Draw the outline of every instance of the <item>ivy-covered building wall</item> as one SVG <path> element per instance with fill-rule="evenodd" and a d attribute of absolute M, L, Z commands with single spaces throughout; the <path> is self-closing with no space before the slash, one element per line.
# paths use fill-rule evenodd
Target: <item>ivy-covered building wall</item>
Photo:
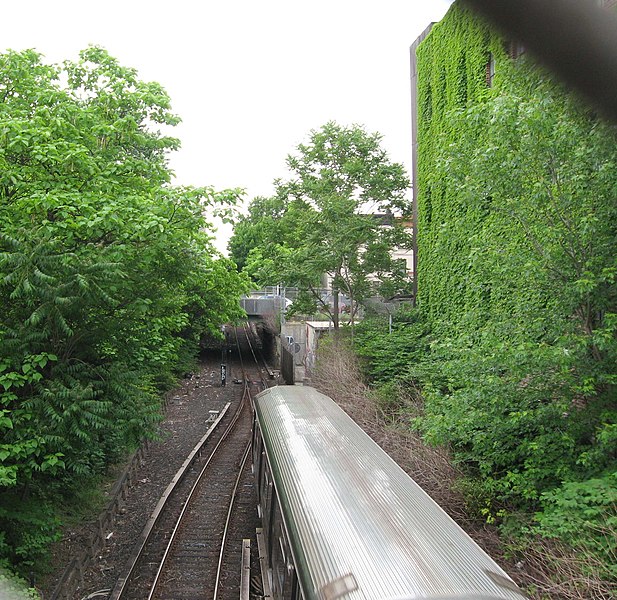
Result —
<path fill-rule="evenodd" d="M 617 252 L 617 137 L 615 125 L 605 121 L 538 66 L 519 44 L 506 40 L 457 2 L 417 45 L 415 64 L 417 115 L 417 161 L 415 178 L 418 312 L 406 329 L 417 328 L 421 349 L 398 379 L 413 389 L 422 389 L 423 413 L 414 422 L 429 441 L 447 444 L 470 477 L 473 500 L 488 519 L 506 522 L 508 514 L 527 515 L 526 527 L 548 537 L 557 537 L 600 558 L 602 577 L 617 577 L 612 557 L 617 550 L 615 500 L 617 496 Z"/>
<path fill-rule="evenodd" d="M 509 60 L 502 39 L 486 25 L 467 10 L 455 3 L 442 21 L 436 24 L 417 50 L 417 133 L 418 161 L 416 186 L 417 191 L 418 281 L 418 299 L 435 318 L 453 324 L 463 319 L 469 305 L 477 306 L 478 295 L 469 266 L 470 253 L 474 245 L 473 234 L 484 225 L 485 213 L 481 207 L 471 206 L 460 197 L 457 182 L 437 174 L 435 169 L 440 148 L 459 139 L 461 135 L 473 135 L 478 132 L 469 129 L 466 124 L 452 118 L 452 112 L 478 104 L 499 93 L 502 65 Z"/>
<path fill-rule="evenodd" d="M 493 321 L 507 322 L 511 332 L 526 338 L 546 331 L 537 314 L 551 320 L 570 319 L 573 306 L 562 306 L 562 283 L 579 279 L 584 269 L 576 255 L 584 242 L 576 241 L 577 217 L 586 223 L 584 203 L 576 201 L 576 194 L 585 193 L 585 202 L 599 179 L 592 172 L 597 166 L 587 159 L 594 149 L 575 146 L 582 138 L 568 139 L 566 135 L 587 137 L 588 132 L 599 133 L 592 111 L 586 111 L 548 75 L 535 68 L 519 42 L 505 39 L 460 3 L 456 1 L 442 21 L 435 24 L 416 50 L 417 156 L 414 181 L 417 258 L 417 300 L 435 328 L 452 335 L 480 328 Z M 573 246 L 568 250 L 574 271 L 567 275 L 549 264 L 558 259 L 555 255 L 540 257 L 551 243 Z M 561 211 L 568 211 L 567 202 L 575 204 L 575 220 L 563 222 Z M 598 203 L 604 193 L 612 194 L 610 181 L 604 180 Z M 536 215 L 552 202 L 554 214 Z M 563 183 L 587 182 L 577 188 L 566 190 Z M 524 131 L 531 118 L 534 130 Z M 553 228 L 552 218 L 564 226 Z M 567 135 L 561 123 L 572 128 Z M 609 158 L 598 155 L 597 164 Z M 596 207 L 586 207 L 597 214 Z"/>

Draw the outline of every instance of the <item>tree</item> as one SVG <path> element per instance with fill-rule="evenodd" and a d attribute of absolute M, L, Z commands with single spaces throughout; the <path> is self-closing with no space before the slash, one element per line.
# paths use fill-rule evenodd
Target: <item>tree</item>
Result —
<path fill-rule="evenodd" d="M 271 198 L 255 197 L 248 207 L 248 214 L 235 224 L 233 234 L 228 243 L 230 255 L 240 271 L 246 267 L 248 256 L 252 249 L 264 246 L 272 240 L 281 242 L 285 234 L 285 228 L 281 226 L 286 215 L 287 205 L 284 198 L 276 196 Z"/>
<path fill-rule="evenodd" d="M 308 144 L 298 145 L 296 154 L 288 156 L 287 165 L 292 174 L 289 181 L 276 181 L 276 197 L 266 200 L 258 199 L 251 205 L 248 217 L 237 225 L 230 247 L 239 261 L 260 284 L 282 283 L 298 287 L 331 315 L 335 328 L 339 327 L 338 295 L 340 291 L 349 297 L 353 305 L 372 293 L 379 282 L 397 282 L 394 287 L 405 285 L 404 267 L 392 260 L 390 252 L 394 246 L 408 247 L 411 240 L 393 214 L 407 214 L 410 208 L 404 194 L 410 183 L 401 164 L 391 163 L 380 144 L 381 135 L 367 133 L 361 126 L 343 127 L 330 121 L 318 131 L 312 131 Z M 330 306 L 318 293 L 324 275 L 332 280 L 334 306 Z M 388 227 L 383 226 L 382 219 L 388 220 Z"/>
<path fill-rule="evenodd" d="M 177 139 L 163 135 L 155 128 L 174 125 L 180 120 L 170 111 L 170 99 L 159 84 L 140 82 L 134 70 L 123 67 L 103 49 L 92 47 L 82 52 L 77 62 L 66 62 L 62 67 L 45 65 L 36 51 L 10 52 L 0 56 L 0 415 L 0 530 L 0 561 L 6 556 L 16 563 L 30 562 L 54 532 L 54 490 L 73 490 L 84 478 L 100 472 L 151 431 L 159 413 L 158 390 L 170 384 L 176 372 L 194 359 L 202 333 L 218 331 L 220 324 L 241 316 L 237 300 L 247 280 L 212 248 L 205 211 L 234 199 L 235 192 L 218 193 L 209 188 L 172 187 L 166 156 L 180 145 Z"/>

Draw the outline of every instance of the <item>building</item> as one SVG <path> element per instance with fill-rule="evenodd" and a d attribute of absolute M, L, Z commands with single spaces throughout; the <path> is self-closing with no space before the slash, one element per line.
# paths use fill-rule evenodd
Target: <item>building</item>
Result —
<path fill-rule="evenodd" d="M 448 115 L 480 104 L 489 99 L 498 97 L 507 71 L 506 62 L 517 61 L 528 54 L 526 44 L 503 35 L 467 7 L 472 4 L 455 1 L 440 23 L 431 23 L 412 45 L 410 51 L 412 113 L 413 201 L 414 247 L 414 297 L 437 311 L 443 308 L 442 299 L 456 298 L 459 303 L 447 302 L 451 314 L 442 315 L 443 319 L 456 321 L 478 298 L 467 292 L 475 283 L 468 267 L 473 247 L 464 237 L 465 230 L 471 235 L 482 227 L 481 218 L 473 219 L 452 182 L 446 176 L 439 179 L 434 176 L 435 140 L 442 138 L 454 144 L 460 139 L 452 128 Z M 602 80 L 603 92 L 615 95 L 614 77 L 615 69 L 604 72 L 590 64 L 588 72 Z M 617 0 L 597 0 L 600 5 L 615 10 Z M 537 4 L 549 12 L 550 3 L 538 0 Z M 576 80 L 570 81 L 565 72 L 565 81 L 577 89 Z M 480 0 L 474 0 L 473 4 L 488 4 Z M 448 268 L 444 277 L 444 267 L 447 263 Z"/>

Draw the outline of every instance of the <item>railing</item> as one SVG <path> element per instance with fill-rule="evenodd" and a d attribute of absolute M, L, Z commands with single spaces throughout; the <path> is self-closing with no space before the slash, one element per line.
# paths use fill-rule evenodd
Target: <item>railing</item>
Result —
<path fill-rule="evenodd" d="M 84 541 L 82 550 L 69 563 L 51 595 L 51 600 L 58 600 L 72 598 L 78 588 L 84 586 L 84 573 L 91 565 L 94 559 L 104 547 L 108 537 L 108 532 L 112 530 L 115 520 L 127 497 L 128 489 L 133 483 L 148 449 L 148 444 L 146 440 L 139 449 L 134 452 L 127 466 L 111 490 L 111 499 L 106 509 L 100 514 L 95 523 L 95 529 Z"/>
<path fill-rule="evenodd" d="M 107 506 L 97 519 L 89 536 L 82 542 L 82 549 L 68 564 L 50 596 L 50 600 L 61 600 L 73 598 L 77 589 L 84 586 L 84 575 L 87 569 L 93 564 L 94 560 L 104 547 L 109 536 L 108 532 L 112 530 L 117 516 L 125 503 L 128 494 L 128 490 L 134 482 L 138 472 L 149 448 L 149 440 L 144 440 L 141 445 L 131 456 L 126 467 L 115 483 L 110 493 L 110 500 Z M 166 409 L 170 398 L 166 395 L 163 399 L 162 410 Z"/>

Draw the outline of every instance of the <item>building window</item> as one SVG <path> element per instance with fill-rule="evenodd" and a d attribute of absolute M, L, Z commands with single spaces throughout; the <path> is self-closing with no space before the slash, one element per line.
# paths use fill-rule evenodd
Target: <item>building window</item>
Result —
<path fill-rule="evenodd" d="M 509 56 L 512 60 L 516 60 L 518 58 L 522 55 L 526 53 L 526 49 L 523 43 L 516 41 L 511 41 L 507 43 L 507 51 Z"/>
<path fill-rule="evenodd" d="M 493 54 L 489 52 L 489 57 L 486 66 L 486 83 L 488 87 L 492 87 L 495 73 L 495 62 Z"/>

